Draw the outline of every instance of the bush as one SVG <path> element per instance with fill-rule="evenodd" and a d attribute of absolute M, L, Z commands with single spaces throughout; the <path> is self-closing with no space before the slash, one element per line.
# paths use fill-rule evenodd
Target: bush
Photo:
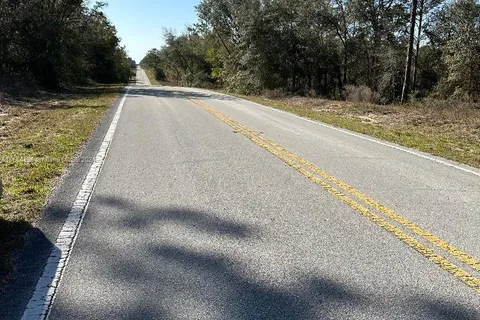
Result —
<path fill-rule="evenodd" d="M 265 90 L 262 95 L 266 98 L 269 99 L 273 99 L 284 98 L 286 95 L 285 91 L 281 88 L 277 88 L 275 89 L 269 90 Z"/>
<path fill-rule="evenodd" d="M 248 71 L 242 71 L 244 70 L 231 74 L 226 73 L 225 80 L 226 87 L 228 92 L 239 93 L 237 94 L 254 95 L 262 93 L 262 86 L 258 78 Z"/>
<path fill-rule="evenodd" d="M 345 96 L 347 101 L 356 102 L 374 103 L 378 103 L 380 99 L 380 98 L 379 94 L 373 91 L 368 87 L 363 85 L 359 86 L 347 85 L 345 88 Z"/>
<path fill-rule="evenodd" d="M 164 69 L 158 68 L 154 71 L 155 75 L 155 79 L 159 81 L 164 81 L 166 78 L 166 76 L 163 70 Z"/>

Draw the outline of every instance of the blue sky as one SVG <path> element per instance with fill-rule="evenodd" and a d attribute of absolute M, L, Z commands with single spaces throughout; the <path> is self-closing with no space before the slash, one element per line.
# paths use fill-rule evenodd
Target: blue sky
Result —
<path fill-rule="evenodd" d="M 108 5 L 105 9 L 105 12 L 117 29 L 119 37 L 122 38 L 122 42 L 126 47 L 131 57 L 139 63 L 147 51 L 153 48 L 158 48 L 163 44 L 162 33 L 162 29 L 165 28 L 173 29 L 179 32 L 184 30 L 186 25 L 190 25 L 196 22 L 196 16 L 195 7 L 201 0 L 108 0 Z"/>

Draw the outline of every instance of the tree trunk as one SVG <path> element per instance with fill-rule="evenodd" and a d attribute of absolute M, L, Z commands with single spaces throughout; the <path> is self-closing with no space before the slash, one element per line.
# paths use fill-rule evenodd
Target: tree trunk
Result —
<path fill-rule="evenodd" d="M 417 83 L 418 63 L 419 52 L 421 39 L 422 30 L 423 14 L 424 4 L 424 0 L 420 0 L 419 19 L 419 23 L 417 37 L 416 47 L 416 51 L 414 63 L 414 68 L 413 85 L 413 89 L 415 92 Z"/>
<path fill-rule="evenodd" d="M 416 15 L 418 0 L 412 0 L 412 4 L 410 21 L 409 38 L 407 53 L 407 58 L 405 71 L 405 75 L 402 93 L 401 102 L 404 103 L 407 97 L 410 92 L 411 80 L 411 70 L 413 54 L 414 38 L 415 31 Z"/>
<path fill-rule="evenodd" d="M 227 46 L 217 29 L 214 26 L 213 29 L 217 36 L 220 40 L 223 46 L 227 51 L 228 55 L 231 56 L 231 52 L 229 48 Z"/>

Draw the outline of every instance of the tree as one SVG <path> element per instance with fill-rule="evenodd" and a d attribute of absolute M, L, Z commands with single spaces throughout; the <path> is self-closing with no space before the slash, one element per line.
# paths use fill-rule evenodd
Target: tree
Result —
<path fill-rule="evenodd" d="M 476 100 L 480 100 L 480 4 L 474 0 L 460 0 L 453 3 L 446 8 L 446 16 L 450 19 L 447 27 L 450 31 L 450 35 L 443 48 L 444 52 L 443 58 L 446 68 L 446 75 L 441 84 L 445 94 L 449 95 L 453 95 L 459 98 Z"/>
<path fill-rule="evenodd" d="M 422 32 L 422 27 L 424 11 L 424 5 L 425 1 L 424 0 L 420 0 L 419 6 L 418 21 L 417 35 L 416 42 L 415 46 L 416 46 L 414 57 L 414 66 L 413 84 L 412 86 L 414 92 L 416 89 L 418 69 L 418 63 L 420 48 Z"/>
<path fill-rule="evenodd" d="M 408 44 L 406 64 L 404 81 L 401 99 L 402 104 L 404 102 L 410 92 L 411 76 L 411 69 L 412 65 L 413 51 L 415 35 L 415 29 L 417 9 L 418 1 L 416 0 L 412 0 L 412 3 L 410 19 L 410 24 Z"/>
<path fill-rule="evenodd" d="M 237 93 L 260 93 L 270 91 L 299 94 L 317 94 L 331 98 L 339 98 L 345 94 L 345 86 L 368 87 L 379 101 L 384 103 L 405 100 L 412 87 L 412 63 L 414 88 L 425 95 L 437 92 L 448 95 L 476 97 L 478 68 L 478 12 L 478 0 L 459 0 L 445 4 L 445 0 L 251 0 L 240 1 L 230 0 L 202 0 L 197 7 L 198 22 L 181 34 L 165 32 L 165 45 L 154 56 L 149 52 L 143 61 L 147 62 L 152 57 L 158 60 L 168 79 L 182 85 L 208 85 L 215 83 Z"/>
<path fill-rule="evenodd" d="M 114 27 L 103 13 L 104 3 L 98 3 L 90 8 L 83 0 L 58 1 L 50 0 L 0 0 L 0 25 L 1 29 L 0 38 L 2 44 L 0 48 L 0 81 L 6 84 L 15 82 L 32 80 L 42 87 L 53 89 L 63 85 L 73 85 L 86 82 L 90 79 L 103 82 L 127 82 L 130 76 L 130 67 L 125 49 L 121 47 Z"/>

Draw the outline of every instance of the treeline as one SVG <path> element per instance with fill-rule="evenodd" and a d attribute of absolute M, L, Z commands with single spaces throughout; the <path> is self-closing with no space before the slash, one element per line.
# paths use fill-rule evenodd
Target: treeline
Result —
<path fill-rule="evenodd" d="M 217 85 L 241 93 L 260 93 L 273 90 L 291 93 L 317 95 L 334 98 L 344 98 L 347 94 L 365 95 L 364 99 L 384 103 L 400 100 L 405 81 L 408 77 L 406 92 L 415 97 L 434 95 L 440 98 L 454 97 L 458 99 L 479 101 L 480 97 L 480 4 L 477 0 L 270 0 L 203 0 L 197 7 L 198 23 L 179 36 L 170 31 L 165 31 L 165 45 L 159 50 L 151 50 L 142 61 L 143 65 L 156 68 L 158 77 L 183 85 Z M 407 53 L 409 46 L 411 50 L 410 68 L 406 70 Z"/>
<path fill-rule="evenodd" d="M 98 3 L 92 7 L 88 5 L 87 1 L 77 0 L 0 0 L 0 87 L 6 88 L 21 84 L 34 84 L 51 89 L 66 85 L 73 85 L 86 83 L 90 81 L 105 83 L 115 83 L 128 81 L 131 74 L 131 67 L 135 67 L 135 62 L 128 57 L 125 49 L 120 46 L 120 40 L 114 27 L 102 11 L 104 3 Z"/>

